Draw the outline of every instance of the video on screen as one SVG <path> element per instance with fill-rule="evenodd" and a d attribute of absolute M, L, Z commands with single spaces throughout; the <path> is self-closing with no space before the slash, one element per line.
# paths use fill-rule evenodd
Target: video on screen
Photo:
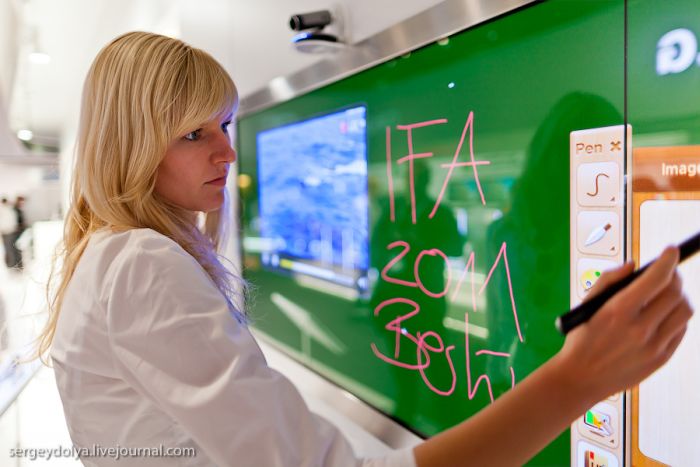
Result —
<path fill-rule="evenodd" d="M 257 136 L 257 149 L 260 233 L 266 245 L 261 254 L 262 263 L 268 268 L 285 270 L 329 280 L 345 286 L 361 288 L 366 287 L 366 273 L 369 264 L 368 241 L 368 219 L 366 107 L 358 106 L 287 125 L 262 131 Z"/>

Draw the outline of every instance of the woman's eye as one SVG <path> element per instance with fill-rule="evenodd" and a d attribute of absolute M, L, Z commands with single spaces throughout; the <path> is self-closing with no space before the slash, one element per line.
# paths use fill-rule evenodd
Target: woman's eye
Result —
<path fill-rule="evenodd" d="M 222 124 L 222 131 L 223 129 L 224 133 L 228 133 L 228 128 L 231 124 L 232 123 L 231 121 L 227 121 Z"/>
<path fill-rule="evenodd" d="M 197 141 L 200 137 L 201 129 L 199 129 L 185 135 L 184 137 L 186 140 L 193 141 Z"/>

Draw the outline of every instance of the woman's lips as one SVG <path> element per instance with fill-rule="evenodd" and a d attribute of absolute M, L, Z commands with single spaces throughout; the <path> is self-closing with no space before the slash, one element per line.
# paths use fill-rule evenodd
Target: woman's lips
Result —
<path fill-rule="evenodd" d="M 209 184 L 210 184 L 218 186 L 224 186 L 226 183 L 226 176 L 224 176 L 208 182 L 206 183 Z"/>

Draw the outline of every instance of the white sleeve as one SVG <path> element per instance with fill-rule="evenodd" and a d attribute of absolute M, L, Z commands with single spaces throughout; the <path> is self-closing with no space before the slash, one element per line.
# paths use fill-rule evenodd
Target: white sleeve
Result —
<path fill-rule="evenodd" d="M 113 265 L 106 283 L 108 296 L 107 315 L 109 342 L 115 356 L 114 364 L 126 381 L 184 427 L 216 465 L 295 466 L 371 466 L 375 467 L 416 466 L 411 449 L 396 451 L 383 458 L 358 460 L 349 444 L 335 426 L 309 411 L 297 390 L 284 376 L 268 367 L 263 355 L 249 331 L 230 314 L 225 299 L 197 262 L 178 245 L 165 237 L 153 237 L 120 254 Z"/>

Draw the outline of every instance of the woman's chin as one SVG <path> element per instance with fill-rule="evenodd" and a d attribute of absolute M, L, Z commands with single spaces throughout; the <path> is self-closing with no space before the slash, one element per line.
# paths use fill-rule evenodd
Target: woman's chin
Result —
<path fill-rule="evenodd" d="M 219 198 L 219 199 L 212 200 L 205 205 L 201 211 L 206 213 L 208 212 L 215 211 L 221 209 L 221 208 L 223 204 L 224 200 L 223 192 Z"/>

